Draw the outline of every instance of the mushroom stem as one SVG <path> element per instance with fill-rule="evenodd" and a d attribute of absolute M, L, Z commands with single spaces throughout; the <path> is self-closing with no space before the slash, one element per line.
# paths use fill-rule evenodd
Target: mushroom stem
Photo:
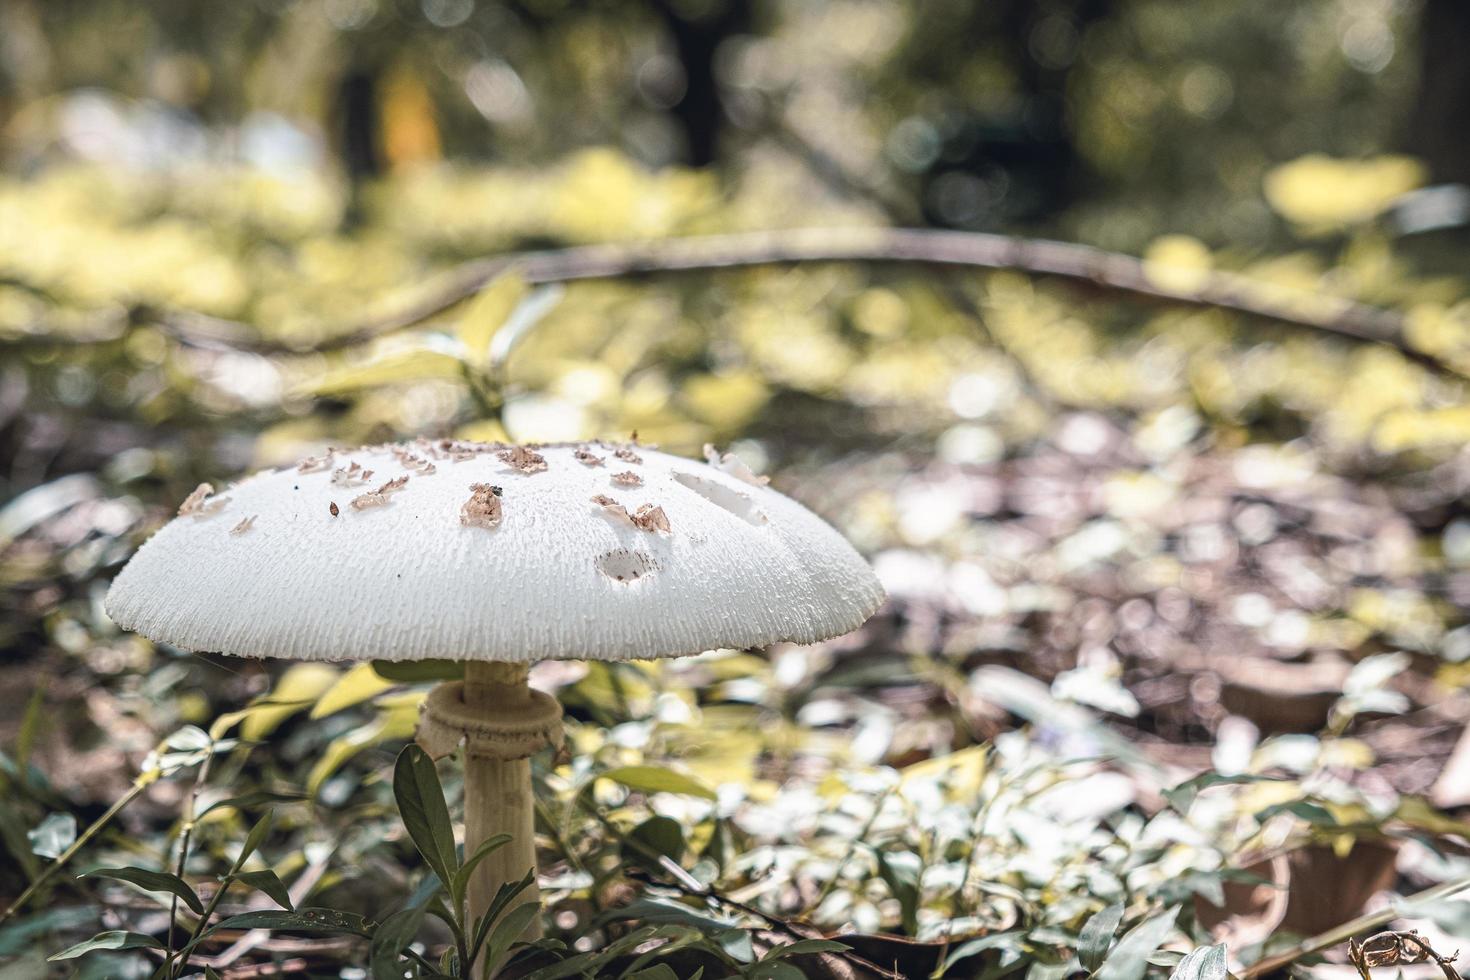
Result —
<path fill-rule="evenodd" d="M 470 881 L 468 892 L 469 926 L 472 931 L 503 883 L 518 881 L 536 865 L 533 792 L 529 757 L 507 758 L 496 752 L 479 751 L 473 741 L 466 744 L 465 767 L 465 857 L 475 854 L 484 841 L 502 832 L 512 839 L 482 861 Z M 489 718 L 527 708 L 532 704 L 532 693 L 527 681 L 527 665 L 471 661 L 466 664 L 463 703 L 471 712 Z M 541 901 L 535 880 L 510 906 Z M 532 942 L 543 934 L 539 915 L 528 926 L 521 939 Z M 485 975 L 495 965 L 480 963 Z"/>

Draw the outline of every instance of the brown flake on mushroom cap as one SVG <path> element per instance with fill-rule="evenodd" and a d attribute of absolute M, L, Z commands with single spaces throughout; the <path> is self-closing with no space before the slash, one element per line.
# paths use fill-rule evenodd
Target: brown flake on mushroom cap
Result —
<path fill-rule="evenodd" d="M 224 497 L 213 498 L 214 490 L 212 485 L 206 482 L 198 485 L 181 504 L 178 511 L 178 516 L 205 516 L 216 512 L 223 508 L 229 501 Z"/>
<path fill-rule="evenodd" d="M 416 475 L 425 476 L 433 474 L 436 470 L 435 464 L 417 455 L 410 452 L 405 448 L 395 446 L 390 449 L 398 463 Z M 433 451 L 432 447 L 428 447 L 429 451 Z"/>
<path fill-rule="evenodd" d="M 348 467 L 340 467 L 332 471 L 331 483 L 338 485 L 352 487 L 364 485 L 371 479 L 374 471 L 362 468 L 360 464 L 354 461 Z"/>
<path fill-rule="evenodd" d="M 638 508 L 630 517 L 635 526 L 650 532 L 660 531 L 666 533 L 671 533 L 671 525 L 662 507 L 646 503 Z"/>
<path fill-rule="evenodd" d="M 246 532 L 252 528 L 256 519 L 257 515 L 250 515 L 239 522 L 228 532 L 235 537 Z"/>
<path fill-rule="evenodd" d="M 642 486 L 644 481 L 641 476 L 631 471 L 624 471 L 624 472 L 613 474 L 610 479 L 613 484 L 619 486 L 632 488 Z"/>
<path fill-rule="evenodd" d="M 493 529 L 499 526 L 502 516 L 501 492 L 499 487 L 484 483 L 471 484 L 471 497 L 462 505 L 460 513 L 460 523 L 464 526 Z"/>
<path fill-rule="evenodd" d="M 584 465 L 590 467 L 602 466 L 604 462 L 602 458 L 597 456 L 584 448 L 578 447 L 573 452 L 573 458 Z"/>
<path fill-rule="evenodd" d="M 306 474 L 324 471 L 331 468 L 335 450 L 329 448 L 326 452 L 318 456 L 307 457 L 299 462 L 297 466 L 297 473 Z"/>
<path fill-rule="evenodd" d="M 530 474 L 547 470 L 547 462 L 544 456 L 532 448 L 525 446 L 516 446 L 509 449 L 500 451 L 497 455 L 501 462 L 524 474 Z"/>
<path fill-rule="evenodd" d="M 614 452 L 614 456 L 626 462 L 634 464 L 640 464 L 644 461 L 640 456 L 629 447 L 623 446 L 618 448 Z"/>

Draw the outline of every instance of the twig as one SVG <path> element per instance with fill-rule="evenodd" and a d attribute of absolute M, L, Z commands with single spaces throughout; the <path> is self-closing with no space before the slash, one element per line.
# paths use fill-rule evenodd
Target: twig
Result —
<path fill-rule="evenodd" d="M 246 933 L 232 945 L 213 957 L 195 957 L 196 961 L 221 971 L 229 967 L 268 940 L 272 934 L 269 929 L 255 929 Z M 287 891 L 294 907 L 303 903 L 321 879 L 328 866 L 328 859 L 324 857 L 318 861 L 308 865 Z"/>
<path fill-rule="evenodd" d="M 0 914 L 0 925 L 14 917 L 19 911 L 40 889 L 129 804 L 146 790 L 158 777 L 157 771 L 149 771 L 138 777 L 129 790 L 95 821 L 60 855 L 39 874 L 12 904 Z"/>
<path fill-rule="evenodd" d="M 215 746 L 212 740 L 190 791 L 186 797 L 181 826 L 180 845 L 175 874 L 182 880 L 185 876 L 192 837 L 195 826 L 198 799 L 207 781 L 215 754 Z M 174 973 L 174 930 L 178 913 L 179 899 L 177 895 L 171 898 L 168 933 L 166 939 L 166 953 L 164 975 L 170 978 Z M 218 894 L 224 893 L 222 888 Z"/>
<path fill-rule="evenodd" d="M 179 341 L 196 347 L 235 349 L 267 355 L 340 350 L 424 322 L 475 294 L 499 273 L 514 265 L 531 284 L 812 262 L 871 262 L 1017 271 L 1058 277 L 1140 297 L 1193 306 L 1219 308 L 1394 348 L 1412 359 L 1457 376 L 1460 372 L 1446 361 L 1411 347 L 1404 335 L 1404 318 L 1398 313 L 1345 299 L 1281 287 L 1238 273 L 1219 271 L 1202 274 L 1198 283 L 1187 287 L 1156 280 L 1142 259 L 1080 244 L 986 233 L 878 227 L 800 229 L 609 244 L 507 254 L 472 260 L 451 269 L 427 295 L 387 315 L 324 331 L 329 338 L 309 346 L 259 339 L 252 325 L 189 311 L 132 309 L 129 322 L 155 322 Z"/>
<path fill-rule="evenodd" d="M 1458 951 L 1446 957 L 1440 954 L 1414 930 L 1382 932 L 1370 937 L 1361 944 L 1354 940 L 1349 939 L 1349 958 L 1363 980 L 1371 980 L 1371 968 L 1386 966 L 1399 966 L 1432 960 L 1441 968 L 1446 980 L 1463 980 L 1452 964 L 1458 959 Z"/>
<path fill-rule="evenodd" d="M 1359 933 L 1385 924 L 1404 913 L 1406 907 L 1442 900 L 1470 888 L 1470 877 L 1465 877 L 1426 889 L 1376 912 L 1366 914 L 1302 942 L 1280 953 L 1256 962 L 1238 972 L 1236 976 L 1241 980 L 1250 980 L 1270 974 L 1289 965 L 1302 957 L 1314 954 L 1347 941 Z"/>
<path fill-rule="evenodd" d="M 723 894 L 700 882 L 676 862 L 639 839 L 623 834 L 609 818 L 594 806 L 583 801 L 579 793 L 578 802 L 582 808 L 623 844 L 634 850 L 664 871 L 672 882 L 672 887 L 684 894 L 701 899 L 711 906 L 720 905 L 766 923 L 773 930 L 781 932 L 798 941 L 821 937 L 816 929 L 804 930 L 785 920 Z M 888 980 L 903 980 L 900 976 L 848 950 L 844 952 L 818 954 L 819 958 L 829 962 L 834 957 L 862 969 L 871 971 Z"/>

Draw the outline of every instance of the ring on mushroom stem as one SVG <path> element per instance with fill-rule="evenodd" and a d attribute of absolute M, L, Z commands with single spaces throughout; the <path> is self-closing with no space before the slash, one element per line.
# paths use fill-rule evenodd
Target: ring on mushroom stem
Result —
<path fill-rule="evenodd" d="M 751 648 L 781 642 L 810 643 L 854 630 L 878 609 L 884 594 L 870 567 L 837 532 L 799 504 L 771 489 L 737 459 L 706 448 L 707 464 L 672 456 L 642 445 L 595 443 L 522 446 L 422 439 L 414 442 L 329 451 L 293 466 L 256 474 L 218 494 L 206 483 L 191 493 L 179 515 L 144 545 L 116 578 L 106 600 L 107 613 L 122 627 L 186 650 L 319 661 L 448 659 L 465 662 L 465 680 L 436 687 L 423 705 L 418 741 L 436 759 L 465 747 L 465 854 L 498 833 L 513 839 L 477 868 L 469 890 L 472 922 L 504 882 L 517 881 L 536 865 L 530 756 L 562 743 L 561 709 L 555 698 L 528 686 L 529 664 L 544 659 L 627 660 L 679 656 L 717 648 Z M 360 481 L 362 493 L 340 508 L 331 495 Z M 609 456 L 630 467 L 611 482 L 601 462 Z M 539 918 L 526 928 L 527 939 L 541 935 Z"/>

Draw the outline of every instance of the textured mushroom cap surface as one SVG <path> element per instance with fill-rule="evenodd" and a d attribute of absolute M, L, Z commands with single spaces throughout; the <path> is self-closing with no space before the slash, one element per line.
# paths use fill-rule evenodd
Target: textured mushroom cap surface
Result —
<path fill-rule="evenodd" d="M 113 582 L 105 606 L 118 625 L 186 650 L 309 660 L 438 658 L 519 662 L 547 659 L 642 659 L 790 641 L 804 644 L 852 631 L 876 611 L 884 595 L 870 567 L 834 529 L 792 499 L 746 478 L 739 465 L 697 462 L 641 447 L 594 443 L 514 449 L 483 444 L 423 441 L 334 452 L 252 477 L 210 496 L 201 486 L 173 520 L 146 542 Z"/>

